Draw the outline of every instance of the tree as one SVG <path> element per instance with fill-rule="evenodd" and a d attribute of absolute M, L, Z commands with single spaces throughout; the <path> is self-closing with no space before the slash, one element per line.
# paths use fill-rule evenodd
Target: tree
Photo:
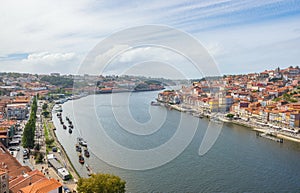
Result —
<path fill-rule="evenodd" d="M 80 178 L 77 185 L 77 191 L 80 193 L 124 193 L 125 191 L 125 186 L 126 182 L 121 179 L 120 177 L 112 175 L 113 174 L 103 174 L 97 173 L 99 174 L 94 174 L 89 178 Z"/>
<path fill-rule="evenodd" d="M 22 143 L 23 147 L 28 148 L 26 147 L 33 148 L 34 146 L 34 138 L 36 126 L 35 124 L 36 122 L 36 118 L 37 104 L 37 100 L 35 96 L 32 103 L 30 117 L 24 128 L 24 131 L 22 139 Z"/>
<path fill-rule="evenodd" d="M 42 108 L 44 111 L 48 108 L 48 104 L 46 103 L 45 102 L 42 106 Z"/>
<path fill-rule="evenodd" d="M 50 114 L 50 112 L 48 111 L 43 111 L 42 114 L 45 118 L 48 118 Z"/>
<path fill-rule="evenodd" d="M 230 113 L 226 115 L 226 117 L 231 119 L 235 116 L 234 115 Z"/>

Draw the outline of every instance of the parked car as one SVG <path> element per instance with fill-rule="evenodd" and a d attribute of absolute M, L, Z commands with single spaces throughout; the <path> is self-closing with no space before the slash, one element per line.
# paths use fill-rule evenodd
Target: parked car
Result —
<path fill-rule="evenodd" d="M 24 159 L 28 159 L 29 157 L 29 151 L 26 149 L 24 149 L 23 152 L 23 157 Z"/>
<path fill-rule="evenodd" d="M 57 150 L 57 147 L 52 147 L 52 151 L 55 152 L 57 152 L 58 148 Z"/>
<path fill-rule="evenodd" d="M 10 147 L 9 150 L 12 151 L 20 151 L 20 147 Z"/>
<path fill-rule="evenodd" d="M 18 150 L 14 147 L 10 147 L 9 150 L 12 151 L 16 151 Z"/>

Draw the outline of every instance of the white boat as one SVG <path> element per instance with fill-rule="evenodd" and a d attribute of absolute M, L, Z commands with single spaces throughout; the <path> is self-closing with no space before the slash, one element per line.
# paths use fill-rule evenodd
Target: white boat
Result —
<path fill-rule="evenodd" d="M 62 106 L 60 105 L 56 105 L 53 109 L 54 112 L 62 112 Z"/>
<path fill-rule="evenodd" d="M 87 147 L 87 143 L 83 138 L 79 137 L 78 136 L 77 140 L 80 145 L 83 146 Z"/>
<path fill-rule="evenodd" d="M 220 118 L 215 117 L 211 117 L 210 121 L 211 121 L 219 124 L 224 123 L 218 119 Z"/>

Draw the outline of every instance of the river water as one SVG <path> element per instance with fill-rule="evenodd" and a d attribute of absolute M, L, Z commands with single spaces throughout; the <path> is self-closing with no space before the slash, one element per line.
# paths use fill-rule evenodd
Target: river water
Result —
<path fill-rule="evenodd" d="M 120 93 L 89 96 L 63 104 L 63 117 L 67 116 L 73 121 L 74 129 L 72 135 L 62 128 L 57 117 L 53 114 L 53 120 L 56 127 L 56 135 L 71 159 L 75 167 L 82 176 L 86 177 L 87 173 L 84 165 L 79 164 L 75 147 L 77 136 L 83 137 L 88 143 L 91 157 L 84 160 L 90 165 L 94 172 L 111 173 L 119 176 L 126 181 L 126 192 L 300 192 L 300 144 L 286 141 L 282 144 L 256 136 L 256 133 L 247 128 L 227 123 L 223 125 L 221 132 L 211 149 L 204 156 L 199 156 L 198 151 L 209 121 L 205 118 L 201 119 L 173 110 L 169 110 L 160 106 L 149 106 L 150 102 L 156 98 L 158 92 L 140 92 L 136 93 Z M 134 170 L 121 168 L 124 164 L 131 167 L 138 166 L 140 162 L 139 157 L 132 157 L 132 161 L 126 151 L 122 154 L 106 142 L 108 137 L 123 147 L 133 150 L 149 150 L 166 144 L 171 138 L 175 136 L 182 117 L 186 120 L 182 126 L 186 131 L 187 135 L 197 124 L 197 129 L 193 136 L 192 140 L 182 152 L 167 163 L 157 167 Z M 126 119 L 131 127 L 130 118 L 135 120 L 142 124 L 148 124 L 151 119 L 150 111 L 159 120 L 163 120 L 163 124 L 153 122 L 153 126 L 160 125 L 159 129 L 150 134 L 139 135 L 126 130 Z M 169 147 L 170 153 L 153 155 L 144 157 L 145 163 L 151 163 L 170 155 L 178 149 L 180 144 Z M 134 129 L 146 130 L 150 129 L 143 126 Z M 132 117 L 127 117 L 128 109 Z M 118 115 L 124 113 L 123 119 Z M 182 135 L 182 142 L 186 143 Z"/>

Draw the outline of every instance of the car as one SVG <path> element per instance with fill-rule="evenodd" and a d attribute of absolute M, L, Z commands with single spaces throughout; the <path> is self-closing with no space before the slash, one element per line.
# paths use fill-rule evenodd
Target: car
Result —
<path fill-rule="evenodd" d="M 23 150 L 23 155 L 28 155 L 29 153 L 30 152 L 26 149 Z"/>
<path fill-rule="evenodd" d="M 64 193 L 71 193 L 71 191 L 68 187 L 64 186 L 63 189 L 64 189 Z"/>
<path fill-rule="evenodd" d="M 58 151 L 57 147 L 52 147 L 52 151 L 55 152 L 57 152 Z"/>
<path fill-rule="evenodd" d="M 14 147 L 10 147 L 9 150 L 12 151 L 16 151 L 18 150 Z"/>

